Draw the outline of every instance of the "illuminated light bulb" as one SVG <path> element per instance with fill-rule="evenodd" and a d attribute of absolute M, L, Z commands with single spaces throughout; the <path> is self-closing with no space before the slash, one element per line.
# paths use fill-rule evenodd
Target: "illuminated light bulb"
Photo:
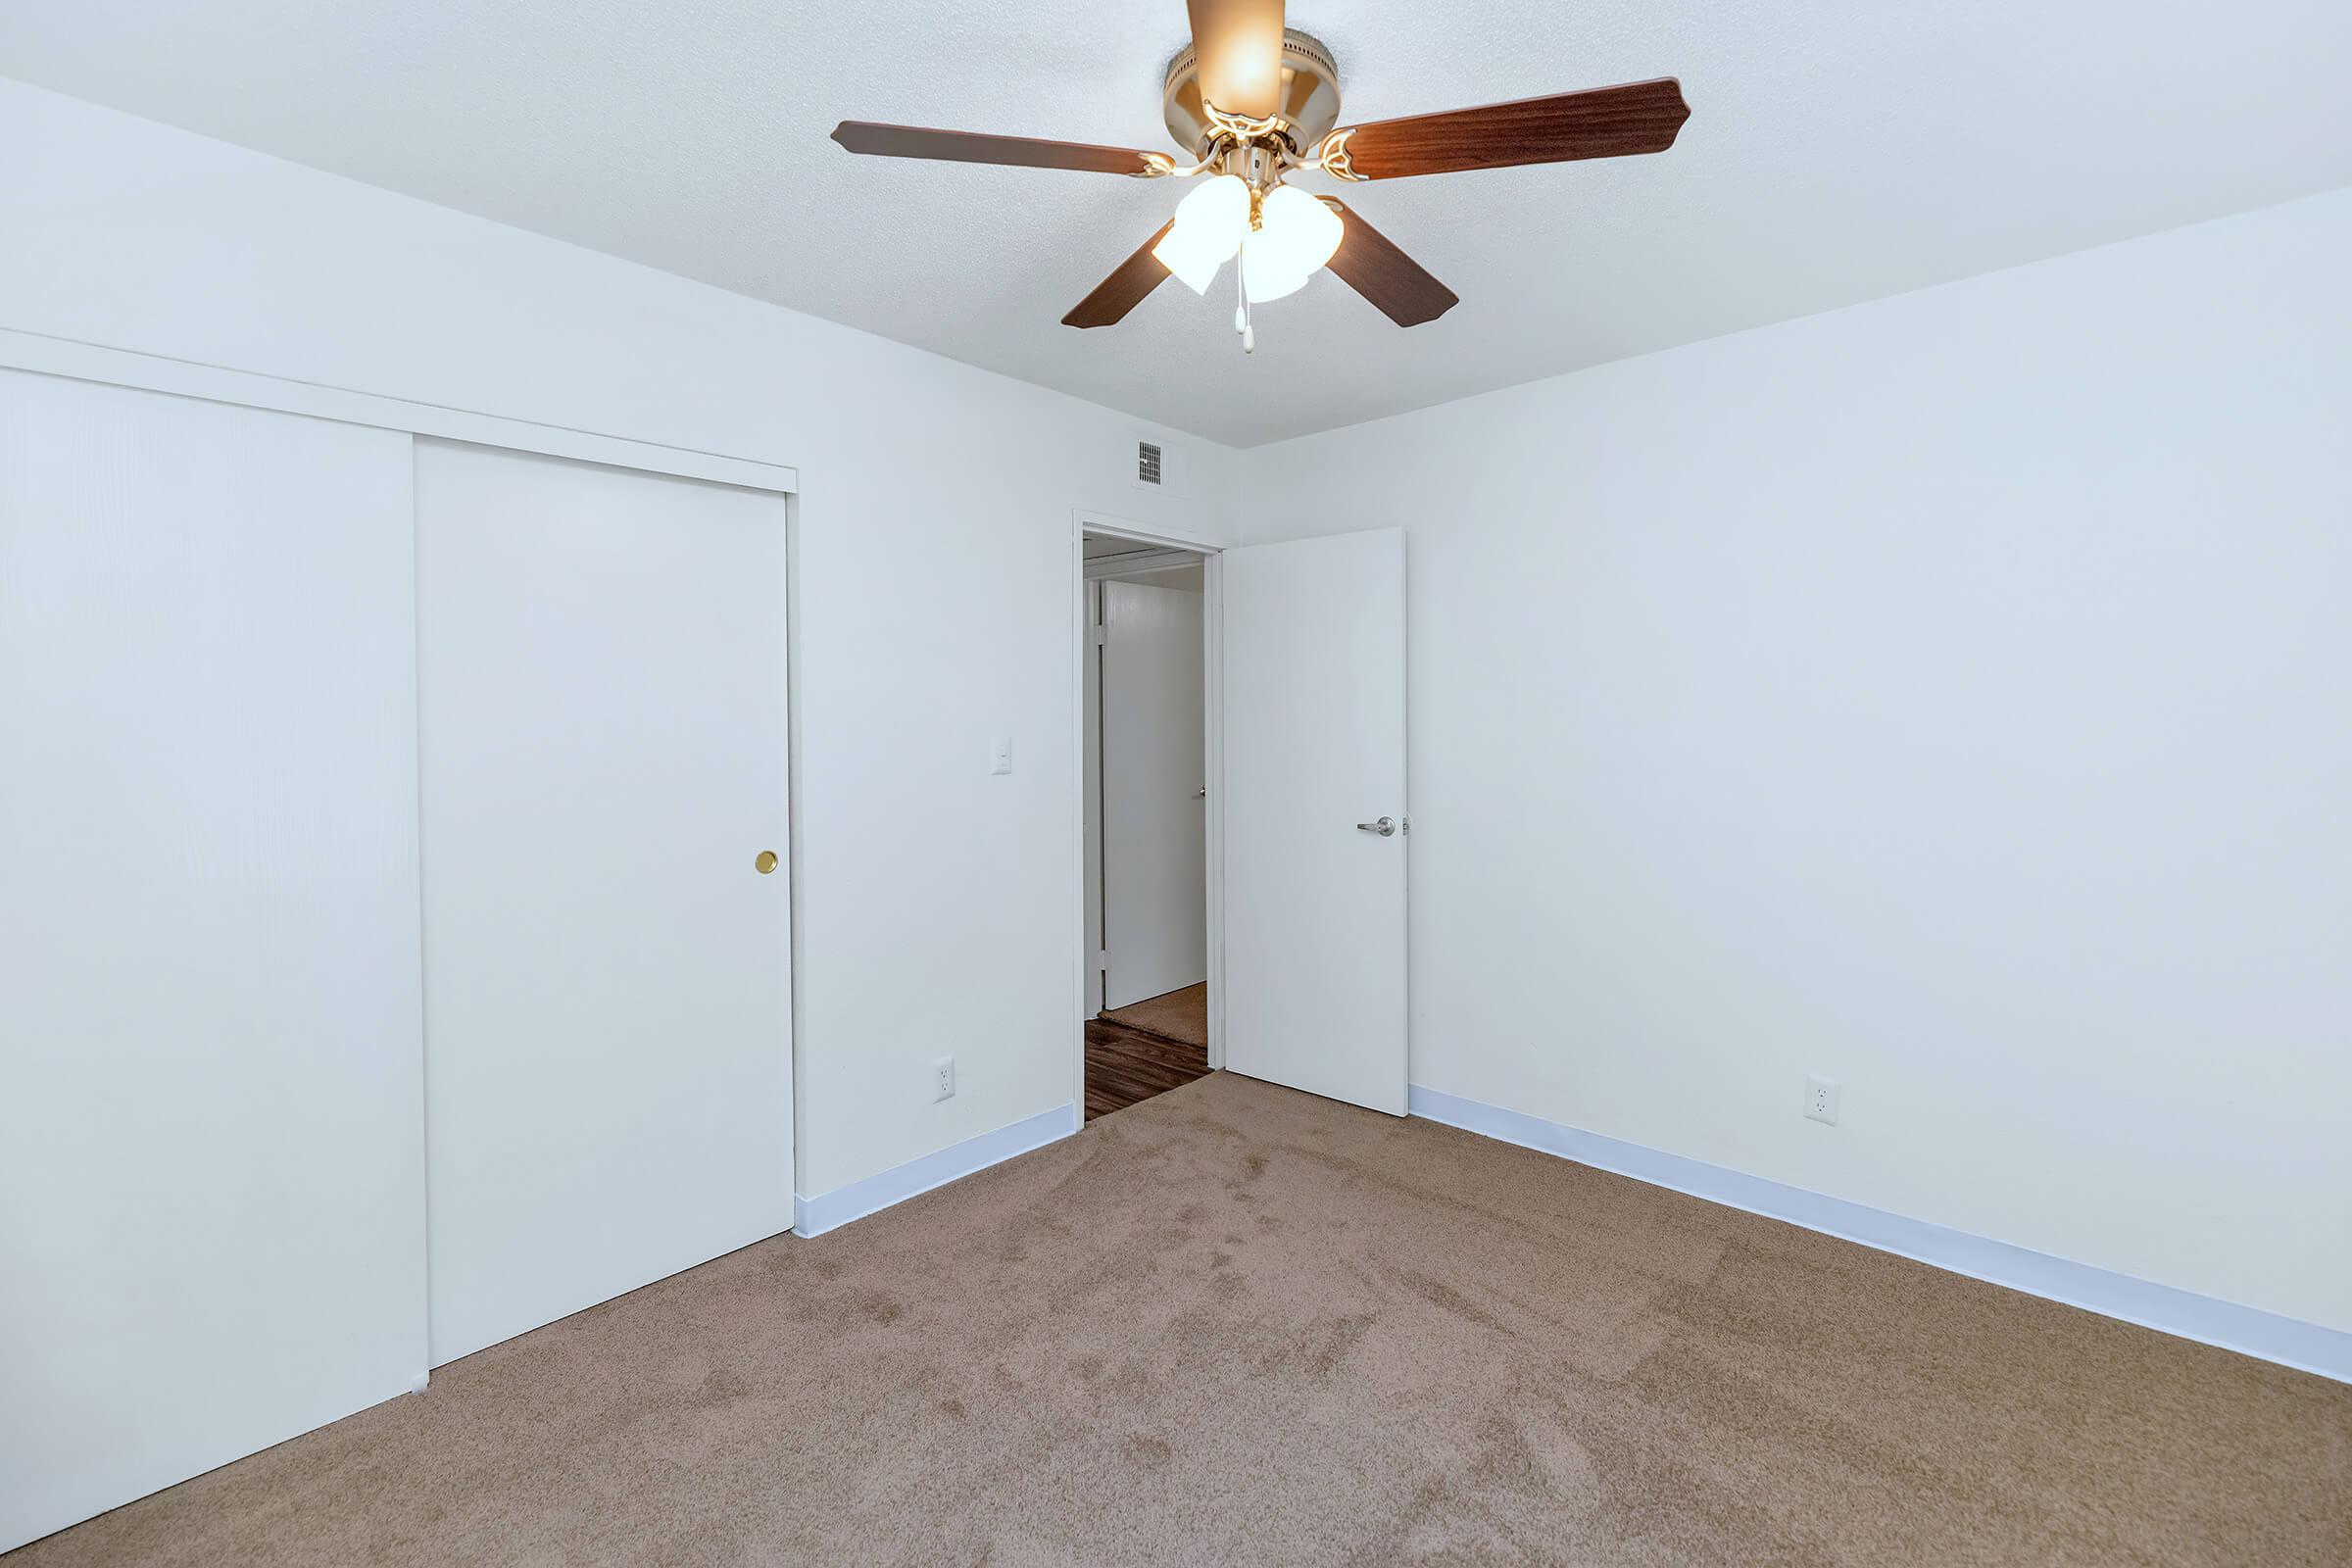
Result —
<path fill-rule="evenodd" d="M 1282 298 L 1298 290 L 1335 253 L 1344 235 L 1344 224 L 1337 215 L 1316 198 L 1289 186 L 1277 186 L 1262 198 L 1259 228 L 1249 233 L 1243 244 L 1243 277 L 1252 303 Z"/>
<path fill-rule="evenodd" d="M 1203 294 L 1224 263 L 1236 253 L 1249 229 L 1250 194 L 1248 184 L 1236 175 L 1222 174 L 1207 179 L 1178 204 L 1171 228 L 1152 249 L 1154 258 L 1196 294 Z"/>

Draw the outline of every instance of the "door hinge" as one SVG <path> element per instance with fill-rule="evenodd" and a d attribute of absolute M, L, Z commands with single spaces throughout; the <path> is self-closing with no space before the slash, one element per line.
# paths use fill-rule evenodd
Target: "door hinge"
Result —
<path fill-rule="evenodd" d="M 1092 643 L 1097 646 L 1104 646 L 1107 642 L 1107 625 L 1098 622 L 1092 628 Z"/>

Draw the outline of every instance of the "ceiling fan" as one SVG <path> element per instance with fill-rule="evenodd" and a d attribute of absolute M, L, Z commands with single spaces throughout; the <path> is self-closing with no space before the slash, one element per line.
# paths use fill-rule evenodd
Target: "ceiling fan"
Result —
<path fill-rule="evenodd" d="M 1235 325 L 1246 351 L 1253 349 L 1252 307 L 1294 293 L 1325 266 L 1402 327 L 1435 319 L 1458 302 L 1458 297 L 1342 202 L 1286 184 L 1293 171 L 1316 171 L 1346 182 L 1660 152 L 1671 146 L 1690 112 L 1676 79 L 1668 78 L 1341 127 L 1338 67 L 1322 42 L 1285 26 L 1284 0 L 1188 0 L 1194 42 L 1167 67 L 1163 95 L 1164 123 L 1195 163 L 1183 167 L 1165 154 L 1114 147 L 855 122 L 838 124 L 832 138 L 852 153 L 1112 173 L 1141 178 L 1201 179 L 1163 225 L 1061 319 L 1087 329 L 1118 322 L 1170 273 L 1203 296 L 1226 261 L 1239 254 Z"/>

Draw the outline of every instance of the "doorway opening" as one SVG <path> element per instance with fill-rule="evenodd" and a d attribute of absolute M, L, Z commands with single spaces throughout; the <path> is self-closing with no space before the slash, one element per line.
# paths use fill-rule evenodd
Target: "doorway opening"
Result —
<path fill-rule="evenodd" d="M 1208 557 L 1198 551 L 1088 528 L 1081 537 L 1085 870 L 1083 1103 L 1089 1121 L 1200 1078 L 1211 1070 L 1208 686 L 1211 594 Z"/>

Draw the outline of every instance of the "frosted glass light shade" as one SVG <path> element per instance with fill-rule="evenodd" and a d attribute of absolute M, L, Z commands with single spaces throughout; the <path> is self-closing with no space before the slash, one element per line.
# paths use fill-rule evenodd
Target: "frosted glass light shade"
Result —
<path fill-rule="evenodd" d="M 1278 185 L 1262 199 L 1260 237 L 1270 238 L 1281 254 L 1285 270 L 1309 274 L 1327 264 L 1344 237 L 1344 223 L 1335 212 L 1311 195 L 1287 185 Z"/>
<path fill-rule="evenodd" d="M 1203 294 L 1223 263 L 1235 254 L 1249 230 L 1250 194 L 1248 185 L 1238 176 L 1223 174 L 1206 179 L 1177 206 L 1173 226 L 1152 249 L 1154 258 L 1196 294 Z"/>
<path fill-rule="evenodd" d="M 1248 235 L 1243 246 L 1244 285 L 1252 303 L 1281 298 L 1301 288 L 1310 276 L 1330 260 L 1344 237 L 1344 222 L 1334 212 L 1312 196 L 1285 184 L 1266 193 L 1260 207 L 1260 227 Z"/>
<path fill-rule="evenodd" d="M 1282 246 L 1269 242 L 1263 229 L 1251 233 L 1245 239 L 1242 249 L 1242 270 L 1244 290 L 1252 305 L 1283 298 L 1302 288 L 1312 273 L 1289 266 L 1290 255 Z"/>

